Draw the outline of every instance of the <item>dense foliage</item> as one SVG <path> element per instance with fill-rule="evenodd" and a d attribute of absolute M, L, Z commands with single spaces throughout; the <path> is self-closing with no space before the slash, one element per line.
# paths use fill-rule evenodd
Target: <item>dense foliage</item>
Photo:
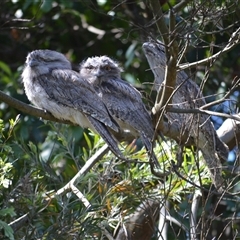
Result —
<path fill-rule="evenodd" d="M 199 199 L 197 210 L 197 223 L 199 239 L 239 239 L 240 221 L 232 216 L 238 216 L 240 209 L 236 196 L 223 197 L 211 192 L 212 187 L 208 172 L 201 155 L 193 149 L 184 148 L 183 162 L 178 175 L 175 171 L 162 182 L 152 175 L 149 167 L 147 155 L 140 141 L 122 143 L 121 148 L 125 155 L 136 161 L 126 163 L 118 160 L 114 155 L 108 152 L 88 171 L 82 174 L 75 185 L 84 197 L 80 198 L 75 192 L 69 190 L 57 195 L 53 195 L 71 180 L 87 162 L 104 144 L 103 140 L 93 132 L 73 126 L 43 121 L 12 108 L 4 103 L 0 103 L 0 239 L 114 239 L 109 236 L 117 236 L 122 224 L 128 221 L 130 214 L 136 214 L 137 207 L 149 200 L 160 202 L 167 202 L 166 220 L 172 223 L 168 227 L 167 239 L 189 239 L 193 198 Z M 146 106 L 151 110 L 156 93 L 151 90 L 153 77 L 141 48 L 142 43 L 150 38 L 161 39 L 148 1 L 140 1 L 80 0 L 76 1 L 54 0 L 37 1 L 23 0 L 2 0 L 0 4 L 0 86 L 2 91 L 19 100 L 29 103 L 25 95 L 21 81 L 21 74 L 27 54 L 34 49 L 50 49 L 65 53 L 77 70 L 79 63 L 89 56 L 108 55 L 119 61 L 124 69 L 123 78 L 136 86 L 143 93 Z M 240 1 L 223 0 L 213 1 L 185 1 L 189 3 L 176 14 L 176 29 L 174 33 L 181 49 L 188 43 L 187 53 L 182 62 L 193 62 L 208 57 L 221 50 L 232 34 L 239 27 L 240 11 Z M 204 95 L 209 96 L 206 100 L 210 102 L 219 98 L 229 89 L 239 75 L 240 60 L 239 55 L 240 46 L 236 46 L 233 50 L 226 53 L 204 66 L 200 65 L 187 71 L 195 81 L 203 86 Z M 173 163 L 177 164 L 178 145 L 170 139 L 159 137 L 154 150 L 163 169 L 167 170 Z M 229 97 L 234 101 L 215 106 L 214 110 L 227 113 L 237 113 L 239 92 L 237 90 Z M 168 5 L 165 1 L 159 1 L 165 14 L 165 22 L 169 24 L 169 10 L 180 1 L 171 0 Z M 213 117 L 217 129 L 224 119 Z M 240 186 L 236 184 L 232 191 L 236 193 Z M 147 231 L 148 226 L 142 226 L 142 232 Z M 157 229 L 153 235 L 152 239 L 157 239 Z M 205 186 L 200 191 L 195 185 Z M 84 199 L 92 205 L 85 206 Z M 152 228 L 156 229 L 156 223 Z"/>

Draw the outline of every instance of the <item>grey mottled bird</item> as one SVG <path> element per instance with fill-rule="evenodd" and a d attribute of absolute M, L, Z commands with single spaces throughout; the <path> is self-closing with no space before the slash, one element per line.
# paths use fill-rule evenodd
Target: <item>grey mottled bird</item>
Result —
<path fill-rule="evenodd" d="M 196 146 L 200 149 L 211 173 L 213 182 L 218 189 L 221 189 L 224 181 L 222 177 L 222 168 L 221 161 L 223 162 L 227 160 L 228 152 L 228 148 L 218 137 L 209 117 L 204 114 L 182 114 L 171 112 L 167 112 L 166 117 L 170 126 L 172 122 L 179 127 L 179 142 L 181 142 L 181 135 L 185 132 L 189 133 L 189 138 L 193 138 Z M 193 109 L 198 108 L 206 104 L 205 100 L 198 85 L 190 79 L 184 71 L 178 71 L 176 78 L 176 87 L 178 87 L 173 96 L 172 103 L 175 108 L 188 109 Z M 142 45 L 147 59 L 155 78 L 154 86 L 158 91 L 164 80 L 166 63 L 165 48 L 161 42 L 147 42 Z"/>
<path fill-rule="evenodd" d="M 152 142 L 154 135 L 154 130 L 151 118 L 142 101 L 142 97 L 139 91 L 131 85 L 125 81 L 121 79 L 121 73 L 122 69 L 119 67 L 117 62 L 106 56 L 102 56 L 98 57 L 93 57 L 89 58 L 80 65 L 80 74 L 90 82 L 97 92 L 106 106 L 110 114 L 116 121 L 119 125 L 123 131 L 130 131 L 134 137 L 141 137 L 142 140 L 149 154 L 153 153 L 152 152 Z M 155 163 L 158 167 L 158 162 L 154 154 L 152 154 Z"/>
<path fill-rule="evenodd" d="M 122 154 L 118 147 L 118 143 L 108 130 L 109 128 L 115 131 L 119 131 L 119 126 L 111 117 L 106 107 L 103 103 L 90 83 L 82 78 L 79 73 L 76 72 L 71 69 L 71 64 L 64 55 L 55 51 L 47 50 L 36 50 L 27 55 L 26 64 L 22 76 L 23 81 L 26 94 L 29 100 L 35 105 L 49 112 L 56 118 L 67 120 L 84 128 L 89 128 L 99 133 L 109 146 L 109 147 L 118 157 L 123 158 Z"/>

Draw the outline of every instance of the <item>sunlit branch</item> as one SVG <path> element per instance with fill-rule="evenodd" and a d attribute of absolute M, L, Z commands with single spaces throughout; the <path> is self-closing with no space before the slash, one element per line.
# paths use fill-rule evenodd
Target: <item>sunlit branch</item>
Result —
<path fill-rule="evenodd" d="M 195 67 L 202 64 L 208 63 L 218 58 L 220 55 L 229 51 L 238 44 L 239 44 L 240 40 L 240 28 L 238 28 L 232 35 L 228 42 L 228 44 L 222 50 L 211 56 L 202 60 L 191 63 L 188 63 L 182 64 L 178 66 L 180 70 L 183 70 L 188 68 Z"/>
<path fill-rule="evenodd" d="M 0 101 L 1 101 L 18 110 L 29 115 L 31 115 L 35 117 L 38 117 L 43 119 L 61 123 L 70 124 L 72 125 L 72 123 L 68 121 L 58 119 L 53 116 L 53 115 L 46 111 L 33 106 L 29 105 L 18 100 L 9 96 L 3 92 L 1 90 L 0 92 Z"/>
<path fill-rule="evenodd" d="M 53 198 L 64 193 L 64 192 L 68 191 L 73 188 L 75 191 L 75 187 L 74 184 L 77 184 L 77 180 L 81 177 L 83 176 L 90 171 L 91 168 L 106 154 L 109 149 L 107 144 L 105 144 L 91 157 L 88 160 L 78 173 L 63 187 L 58 190 L 55 194 L 50 197 L 51 198 Z M 87 203 L 89 202 L 84 200 L 87 206 L 88 205 L 90 205 Z"/>

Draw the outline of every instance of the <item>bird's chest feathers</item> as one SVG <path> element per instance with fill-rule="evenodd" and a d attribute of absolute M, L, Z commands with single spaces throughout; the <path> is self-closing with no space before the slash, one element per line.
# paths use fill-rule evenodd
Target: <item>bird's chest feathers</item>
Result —
<path fill-rule="evenodd" d="M 104 98 L 105 94 L 112 94 L 114 93 L 114 89 L 112 85 L 108 83 L 98 80 L 99 81 L 94 81 L 96 82 L 92 84 L 95 90 L 100 98 Z"/>
<path fill-rule="evenodd" d="M 34 71 L 31 71 L 31 69 L 25 69 L 24 73 L 23 74 L 23 81 L 26 94 L 28 98 L 31 102 L 39 107 L 46 109 L 45 106 L 49 103 L 47 102 L 48 96 L 42 86 L 38 83 L 39 74 Z"/>

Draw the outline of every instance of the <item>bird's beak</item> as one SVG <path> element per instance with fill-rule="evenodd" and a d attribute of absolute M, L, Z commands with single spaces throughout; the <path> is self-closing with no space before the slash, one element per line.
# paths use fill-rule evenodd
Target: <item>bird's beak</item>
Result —
<path fill-rule="evenodd" d="M 104 76 L 103 75 L 103 71 L 102 73 L 101 69 L 97 69 L 94 73 L 94 76 L 99 78 L 100 77 Z"/>

